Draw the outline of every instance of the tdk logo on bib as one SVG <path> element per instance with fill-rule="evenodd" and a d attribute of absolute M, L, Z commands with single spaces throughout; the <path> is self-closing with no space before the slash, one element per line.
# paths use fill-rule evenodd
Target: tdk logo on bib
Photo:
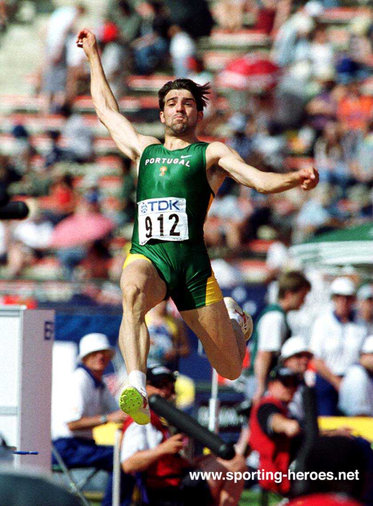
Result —
<path fill-rule="evenodd" d="M 139 214 L 142 215 L 153 213 L 170 212 L 176 212 L 185 211 L 186 204 L 185 199 L 176 198 L 172 197 L 157 199 L 149 199 L 139 202 Z"/>
<path fill-rule="evenodd" d="M 150 240 L 173 241 L 181 241 L 188 240 L 189 236 L 188 227 L 188 219 L 186 211 L 186 199 L 175 197 L 158 198 L 148 199 L 138 202 L 138 217 L 139 239 L 140 244 L 144 245 Z"/>

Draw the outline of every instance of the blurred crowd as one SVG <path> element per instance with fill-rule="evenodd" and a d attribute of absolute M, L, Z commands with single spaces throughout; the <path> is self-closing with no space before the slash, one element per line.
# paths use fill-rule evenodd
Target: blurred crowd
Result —
<path fill-rule="evenodd" d="M 373 142 L 372 46 L 373 14 L 365 2 L 355 2 L 356 14 L 336 32 L 336 26 L 327 22 L 329 12 L 343 6 L 343 2 L 241 1 L 197 2 L 147 1 L 135 2 L 112 0 L 95 30 L 102 50 L 103 65 L 118 101 L 129 93 L 129 78 L 134 75 L 150 76 L 160 73 L 211 83 L 211 99 L 199 132 L 202 139 L 224 138 L 247 162 L 264 170 L 283 171 L 313 163 L 320 173 L 320 185 L 308 195 L 297 189 L 284 194 L 264 196 L 227 179 L 212 205 L 205 229 L 206 245 L 239 255 L 243 251 L 250 253 L 250 244 L 257 239 L 279 240 L 285 248 L 327 230 L 372 220 Z M 0 173 L 1 204 L 14 195 L 20 196 L 31 205 L 30 217 L 22 223 L 0 222 L 0 251 L 4 277 L 20 277 L 44 258 L 54 257 L 58 276 L 69 279 L 118 278 L 122 249 L 129 238 L 134 209 L 135 169 L 128 160 L 115 156 L 116 169 L 119 173 L 115 197 L 105 194 L 95 167 L 101 162 L 95 149 L 96 133 L 92 123 L 73 106 L 81 96 L 89 93 L 89 78 L 83 52 L 75 44 L 77 30 L 84 24 L 87 11 L 85 4 L 58 6 L 47 19 L 44 36 L 45 53 L 37 75 L 34 92 L 43 98 L 41 116 L 46 118 L 44 149 L 40 151 L 26 125 L 15 121 L 11 130 L 12 154 L 1 154 Z M 248 34 L 265 37 L 266 50 L 232 53 L 226 66 L 215 72 L 209 67 L 209 51 L 202 49 L 217 36 L 244 37 Z M 100 220 L 95 233 L 77 234 L 66 244 L 55 242 L 56 229 L 66 220 L 82 219 L 88 221 Z M 52 129 L 47 119 L 58 117 L 58 127 Z"/>
<path fill-rule="evenodd" d="M 372 220 L 373 211 L 372 185 L 373 177 L 373 90 L 372 85 L 373 47 L 373 12 L 366 2 L 353 2 L 354 16 L 340 24 L 331 22 L 327 15 L 345 4 L 338 1 L 247 1 L 192 2 L 111 0 L 95 31 L 100 44 L 105 71 L 118 101 L 131 93 L 130 78 L 136 75 L 151 77 L 157 74 L 191 78 L 200 83 L 211 82 L 210 103 L 198 133 L 204 139 L 223 139 L 240 153 L 244 160 L 263 170 L 283 171 L 313 164 L 319 170 L 321 183 L 310 195 L 296 189 L 279 195 L 261 195 L 227 179 L 212 205 L 205 229 L 207 246 L 233 255 L 248 254 L 255 239 L 275 240 L 287 248 L 325 231 Z M 88 9 L 85 4 L 58 6 L 47 19 L 43 36 L 45 51 L 35 81 L 35 92 L 42 100 L 41 122 L 45 117 L 44 142 L 42 150 L 26 125 L 14 119 L 10 133 L 12 152 L 0 155 L 0 199 L 2 204 L 15 195 L 27 200 L 32 210 L 29 218 L 21 223 L 0 221 L 0 254 L 3 276 L 10 278 L 26 276 L 29 268 L 51 259 L 55 278 L 80 279 L 106 278 L 117 280 L 123 255 L 122 247 L 128 242 L 134 210 L 136 171 L 129 161 L 117 154 L 110 157 L 117 174 L 115 193 L 107 195 L 96 166 L 107 163 L 96 152 L 97 131 L 93 123 L 74 106 L 81 97 L 89 94 L 89 76 L 83 53 L 75 44 L 76 33 L 85 23 Z M 228 61 L 215 72 L 209 64 L 214 40 L 223 36 L 236 38 L 260 37 L 265 49 L 252 49 L 247 53 L 231 51 Z M 101 222 L 95 233 L 77 234 L 66 244 L 55 242 L 56 229 L 65 220 L 82 219 Z"/>

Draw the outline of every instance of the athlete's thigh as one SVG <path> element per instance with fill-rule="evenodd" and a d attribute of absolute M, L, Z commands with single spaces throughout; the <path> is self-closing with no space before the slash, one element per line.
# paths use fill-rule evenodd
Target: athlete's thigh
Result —
<path fill-rule="evenodd" d="M 144 304 L 146 311 L 155 306 L 165 298 L 167 292 L 167 288 L 166 284 L 151 261 L 142 255 L 130 255 L 126 260 L 124 264 L 120 282 L 121 289 L 123 294 L 128 290 L 135 288 L 139 289 L 142 293 L 145 300 Z"/>
<path fill-rule="evenodd" d="M 207 353 L 212 344 L 221 349 L 228 349 L 230 345 L 236 347 L 236 339 L 232 325 L 223 300 L 211 304 L 203 307 L 190 310 L 182 311 L 180 313 L 183 319 L 200 340 L 204 346 Z"/>

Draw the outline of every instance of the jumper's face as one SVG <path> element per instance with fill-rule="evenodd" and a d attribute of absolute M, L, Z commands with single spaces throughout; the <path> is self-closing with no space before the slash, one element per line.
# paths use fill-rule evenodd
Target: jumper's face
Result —
<path fill-rule="evenodd" d="M 165 97 L 164 111 L 160 111 L 160 120 L 165 126 L 167 132 L 179 135 L 185 134 L 194 131 L 199 120 L 202 119 L 203 114 L 202 111 L 198 111 L 195 99 L 190 91 L 183 89 L 178 90 L 170 90 Z"/>

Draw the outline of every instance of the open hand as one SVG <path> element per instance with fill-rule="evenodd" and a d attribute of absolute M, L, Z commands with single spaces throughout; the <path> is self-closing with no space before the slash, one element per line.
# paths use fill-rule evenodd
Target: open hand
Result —
<path fill-rule="evenodd" d="M 162 449 L 164 454 L 175 454 L 182 450 L 184 446 L 184 437 L 183 435 L 179 433 L 169 438 L 162 443 L 161 444 Z"/>

